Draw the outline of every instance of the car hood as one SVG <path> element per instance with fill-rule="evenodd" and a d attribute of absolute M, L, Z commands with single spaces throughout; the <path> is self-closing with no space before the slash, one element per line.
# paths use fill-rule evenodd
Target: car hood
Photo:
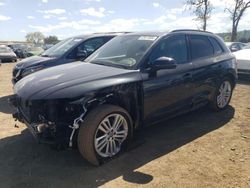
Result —
<path fill-rule="evenodd" d="M 50 99 L 61 98 L 75 98 L 87 92 L 91 92 L 106 87 L 142 80 L 138 70 L 130 70 L 100 65 L 82 62 L 74 62 L 74 63 L 62 65 L 39 71 L 24 78 L 17 83 L 14 88 L 14 93 L 26 100 Z"/>
<path fill-rule="evenodd" d="M 34 66 L 42 64 L 47 63 L 50 61 L 52 61 L 56 59 L 55 57 L 49 57 L 35 56 L 31 56 L 33 57 L 29 57 L 24 59 L 18 63 L 17 64 L 16 66 L 19 67 L 25 68 L 27 67 Z"/>

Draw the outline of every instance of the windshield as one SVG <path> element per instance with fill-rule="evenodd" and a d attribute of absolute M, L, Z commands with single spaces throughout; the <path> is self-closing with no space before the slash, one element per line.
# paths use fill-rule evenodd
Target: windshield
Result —
<path fill-rule="evenodd" d="M 9 48 L 1 47 L 0 47 L 0 53 L 9 53 L 13 51 Z"/>
<path fill-rule="evenodd" d="M 68 38 L 70 39 L 66 39 L 58 43 L 47 50 L 43 53 L 42 52 L 42 56 L 51 57 L 58 57 L 62 55 L 66 52 L 71 48 L 83 40 L 84 39 L 76 38 Z"/>
<path fill-rule="evenodd" d="M 122 35 L 124 36 L 119 36 L 113 39 L 98 50 L 92 55 L 84 61 L 86 61 L 92 63 L 105 65 L 108 66 L 113 66 L 125 68 L 131 68 L 141 60 L 145 53 L 157 38 L 157 36 L 153 36 L 131 35 Z"/>

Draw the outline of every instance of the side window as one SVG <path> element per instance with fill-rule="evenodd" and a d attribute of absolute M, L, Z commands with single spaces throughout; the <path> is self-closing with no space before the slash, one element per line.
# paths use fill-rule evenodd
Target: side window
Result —
<path fill-rule="evenodd" d="M 151 54 L 149 58 L 149 63 L 153 63 L 157 58 L 165 56 L 166 57 L 170 57 L 176 60 L 178 64 L 179 63 L 183 63 L 186 62 L 188 58 L 187 51 L 186 39 L 185 35 L 175 35 L 177 36 L 172 36 L 168 38 L 162 40 L 155 48 Z"/>
<path fill-rule="evenodd" d="M 214 53 L 215 55 L 219 55 L 219 54 L 223 53 L 223 50 L 217 40 L 211 37 L 209 37 L 210 40 L 212 44 L 214 49 Z"/>
<path fill-rule="evenodd" d="M 78 51 L 86 51 L 88 55 L 89 55 L 99 48 L 99 47 L 103 45 L 105 40 L 104 38 L 96 38 L 88 40 L 82 44 L 78 46 Z"/>
<path fill-rule="evenodd" d="M 78 46 L 69 54 L 68 58 L 71 59 L 77 59 L 82 56 L 83 58 L 84 56 L 86 57 L 93 53 L 96 50 L 104 44 L 107 40 L 106 38 L 93 38 L 95 39 L 90 39 L 84 42 Z"/>
<path fill-rule="evenodd" d="M 213 54 L 213 47 L 210 42 L 207 36 L 195 35 L 190 35 L 190 42 L 191 52 L 191 56 L 193 60 L 196 59 L 204 57 L 212 56 Z"/>

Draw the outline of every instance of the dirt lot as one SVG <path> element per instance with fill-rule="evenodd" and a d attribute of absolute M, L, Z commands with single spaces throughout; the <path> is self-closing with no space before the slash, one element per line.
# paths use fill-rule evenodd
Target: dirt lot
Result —
<path fill-rule="evenodd" d="M 46 146 L 37 144 L 23 124 L 18 124 L 20 128 L 14 128 L 14 122 L 11 116 L 12 109 L 8 106 L 7 100 L 8 96 L 12 94 L 12 86 L 10 82 L 11 76 L 11 72 L 13 64 L 3 64 L 0 68 L 0 183 L 0 188 L 17 187 L 95 187 L 99 186 L 110 187 L 138 187 L 142 186 L 149 187 L 241 187 L 250 187 L 250 86 L 246 83 L 238 84 L 234 93 L 230 107 L 224 111 L 217 113 L 211 112 L 205 108 L 145 129 L 138 134 L 144 141 L 136 147 L 128 151 L 112 161 L 100 167 L 93 167 L 81 158 L 80 154 L 75 150 L 55 151 Z"/>

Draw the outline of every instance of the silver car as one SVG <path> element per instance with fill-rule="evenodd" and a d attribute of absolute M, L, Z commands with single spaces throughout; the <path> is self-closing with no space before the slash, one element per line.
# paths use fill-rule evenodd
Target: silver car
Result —
<path fill-rule="evenodd" d="M 10 62 L 8 61 L 12 62 L 16 62 L 17 61 L 17 57 L 16 55 L 12 50 L 12 49 L 6 46 L 2 45 L 1 47 L 0 45 L 0 62 Z"/>

